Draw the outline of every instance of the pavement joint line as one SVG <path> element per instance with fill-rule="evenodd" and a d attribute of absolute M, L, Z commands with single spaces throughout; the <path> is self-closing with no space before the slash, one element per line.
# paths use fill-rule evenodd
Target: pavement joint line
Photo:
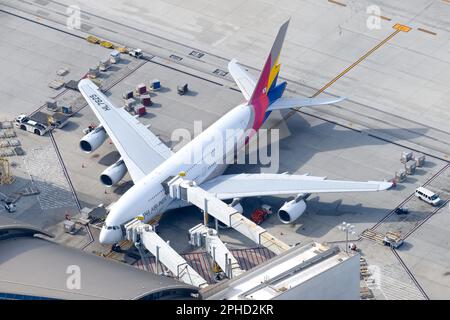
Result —
<path fill-rule="evenodd" d="M 181 66 L 190 68 L 190 66 L 179 62 L 175 60 L 170 60 L 163 56 L 154 54 L 150 54 L 154 57 L 156 56 L 168 62 L 166 64 L 153 61 L 151 62 L 171 69 L 197 78 L 221 86 L 224 84 L 206 78 L 180 69 L 169 65 L 170 61 L 177 63 Z M 40 25 L 46 27 L 53 29 L 53 30 L 63 32 L 69 35 L 85 40 L 86 38 L 77 34 L 69 32 L 53 26 L 40 22 L 34 20 L 11 12 L 1 9 L 0 8 L 0 12 L 14 16 Z M 61 25 L 61 22 L 46 17 L 42 18 L 56 24 Z M 34 12 L 28 12 L 22 9 L 12 8 L 15 10 L 21 11 L 33 16 L 37 14 Z M 90 31 L 82 30 L 78 30 L 89 35 L 93 35 L 97 37 L 97 34 Z M 111 40 L 111 41 L 103 37 L 98 36 L 98 38 L 103 38 L 103 40 L 110 42 L 116 42 Z M 161 47 L 155 44 L 143 41 L 153 46 L 161 48 Z M 193 58 L 186 54 L 186 56 L 195 60 L 196 61 L 201 61 Z M 36 110 L 36 112 L 40 110 Z"/>
<path fill-rule="evenodd" d="M 403 238 L 404 241 L 407 238 L 416 231 L 425 223 L 432 217 L 442 209 L 447 206 L 447 205 L 450 201 L 450 200 L 447 200 L 442 202 L 442 204 L 436 208 L 430 213 L 417 225 L 408 232 Z"/>
<path fill-rule="evenodd" d="M 406 272 L 410 278 L 413 282 L 417 289 L 419 290 L 426 300 L 430 300 L 429 296 L 427 294 L 423 288 L 419 283 L 412 272 L 411 271 L 407 266 L 396 250 L 393 248 L 391 248 L 391 251 L 395 257 L 396 257 L 400 264 Z"/>
<path fill-rule="evenodd" d="M 143 59 L 153 63 L 188 75 L 220 86 L 225 86 L 221 83 L 190 72 L 182 70 L 182 69 L 175 67 L 169 65 L 170 61 L 174 60 L 169 60 L 162 56 L 157 56 L 157 57 L 167 61 L 168 63 L 166 64 L 149 59 L 145 57 Z M 36 23 L 45 27 L 47 27 L 57 31 L 63 32 L 69 35 L 85 40 L 86 38 L 71 32 L 65 31 L 59 28 L 51 26 L 47 24 L 36 21 L 2 9 L 0 9 L 0 13 L 1 12 L 32 22 Z M 44 19 L 57 24 L 61 24 L 59 22 L 47 18 Z M 65 93 L 68 89 L 65 89 L 56 96 L 55 98 Z M 83 31 L 81 31 L 91 35 L 97 36 L 96 34 L 91 32 Z M 33 112 L 33 114 L 41 109 L 46 105 L 43 105 Z M 29 13 L 22 10 L 19 10 L 31 15 L 36 13 Z M 189 66 L 182 64 L 180 66 L 191 68 Z M 153 58 L 156 55 L 151 54 Z M 110 40 L 104 39 L 108 42 Z M 156 46 L 155 43 L 151 45 Z M 199 59 L 195 59 L 196 61 Z"/>
<path fill-rule="evenodd" d="M 50 130 L 49 134 L 51 142 L 56 154 L 58 160 L 61 166 L 61 168 L 66 179 L 69 185 L 69 187 L 74 198 L 77 207 L 79 212 L 81 212 L 81 206 L 75 189 L 72 183 L 66 167 L 63 160 L 60 152 L 53 135 L 51 131 Z"/>
<path fill-rule="evenodd" d="M 343 71 L 333 79 L 315 93 L 312 97 L 312 98 L 316 97 L 323 92 L 351 70 L 359 64 L 369 56 L 385 44 L 402 30 L 396 29 L 393 33 L 386 38 L 370 50 L 355 62 Z"/>
<path fill-rule="evenodd" d="M 382 137 L 369 133 L 368 132 L 367 136 L 383 141 L 387 142 L 406 149 L 416 152 L 421 153 L 431 158 L 435 159 L 440 160 L 446 163 L 450 163 L 448 159 L 430 153 L 423 150 L 419 150 L 411 146 L 407 146 L 402 144 Z M 315 114 L 310 113 L 300 110 L 296 110 L 297 113 L 300 113 L 329 123 L 360 133 L 364 133 L 358 129 L 351 126 L 340 123 L 336 121 L 324 118 Z M 285 119 L 282 119 L 269 129 L 273 129 L 279 125 Z"/>
<path fill-rule="evenodd" d="M 348 6 L 347 5 L 347 4 L 334 0 L 328 0 L 328 2 L 344 7 Z"/>
<path fill-rule="evenodd" d="M 422 31 L 420 32 L 428 33 L 428 34 L 436 36 L 437 34 L 437 33 L 420 27 L 416 30 Z"/>
<path fill-rule="evenodd" d="M 415 194 L 413 193 L 412 193 L 395 208 L 389 212 L 389 213 L 373 226 L 369 229 L 368 230 L 374 231 L 383 223 L 393 215 L 394 215 L 395 211 L 396 208 L 400 208 L 413 198 Z M 432 182 L 445 171 L 450 167 L 450 163 L 448 163 L 443 167 L 425 182 L 422 186 L 425 187 L 431 183 Z M 421 224 L 419 226 L 423 224 L 423 222 L 424 222 L 429 219 L 429 217 L 433 215 L 433 212 L 423 219 Z M 411 229 L 405 236 L 404 239 L 411 233 Z M 437 208 L 441 210 L 442 207 Z M 412 229 L 415 231 L 417 229 L 415 226 L 416 229 Z"/>

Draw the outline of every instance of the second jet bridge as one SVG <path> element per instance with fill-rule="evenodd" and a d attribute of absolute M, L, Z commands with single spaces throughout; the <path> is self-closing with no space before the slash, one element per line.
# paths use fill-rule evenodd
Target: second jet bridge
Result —
<path fill-rule="evenodd" d="M 193 181 L 185 180 L 180 176 L 176 176 L 164 183 L 165 190 L 173 198 L 182 200 L 191 203 L 228 226 L 231 227 L 256 243 L 267 248 L 277 255 L 290 249 L 290 246 L 275 237 L 261 227 L 257 225 L 216 197 L 195 184 Z"/>
<path fill-rule="evenodd" d="M 190 238 L 190 244 L 199 247 L 205 247 L 208 253 L 213 260 L 221 269 L 225 274 L 226 277 L 230 279 L 240 275 L 245 272 L 240 267 L 238 262 L 236 259 L 228 249 L 225 243 L 222 242 L 218 235 L 216 230 L 209 228 L 203 224 L 199 224 L 189 230 Z"/>

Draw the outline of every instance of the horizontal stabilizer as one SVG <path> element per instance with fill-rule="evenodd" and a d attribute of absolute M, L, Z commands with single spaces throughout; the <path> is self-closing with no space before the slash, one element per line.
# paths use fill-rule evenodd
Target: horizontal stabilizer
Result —
<path fill-rule="evenodd" d="M 338 97 L 336 98 L 279 98 L 273 103 L 269 106 L 268 111 L 280 110 L 298 107 L 306 107 L 324 105 L 332 104 L 337 103 L 345 99 L 344 97 Z"/>
<path fill-rule="evenodd" d="M 236 59 L 232 59 L 228 65 L 228 70 L 238 86 L 247 101 L 249 100 L 254 90 L 256 81 L 251 74 L 248 73 L 243 67 L 239 65 Z"/>

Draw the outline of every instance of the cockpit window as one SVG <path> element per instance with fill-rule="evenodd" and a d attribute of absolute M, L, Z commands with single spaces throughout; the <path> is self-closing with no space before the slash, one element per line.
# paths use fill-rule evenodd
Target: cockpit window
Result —
<path fill-rule="evenodd" d="M 104 225 L 104 228 L 108 230 L 118 230 L 120 229 L 119 226 L 110 226 Z"/>

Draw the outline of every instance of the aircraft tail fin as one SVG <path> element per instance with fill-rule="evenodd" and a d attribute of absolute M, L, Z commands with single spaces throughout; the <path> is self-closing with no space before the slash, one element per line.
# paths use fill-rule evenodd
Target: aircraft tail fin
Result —
<path fill-rule="evenodd" d="M 265 114 L 271 101 L 271 92 L 278 91 L 282 91 L 275 94 L 275 98 L 279 98 L 284 90 L 285 82 L 277 86 L 276 83 L 280 69 L 279 58 L 281 50 L 290 20 L 287 20 L 280 28 L 271 50 L 267 58 L 258 80 L 255 86 L 255 88 L 248 102 L 249 105 L 252 105 L 255 111 L 255 122 L 253 128 L 258 129 L 262 124 L 265 118 Z"/>

